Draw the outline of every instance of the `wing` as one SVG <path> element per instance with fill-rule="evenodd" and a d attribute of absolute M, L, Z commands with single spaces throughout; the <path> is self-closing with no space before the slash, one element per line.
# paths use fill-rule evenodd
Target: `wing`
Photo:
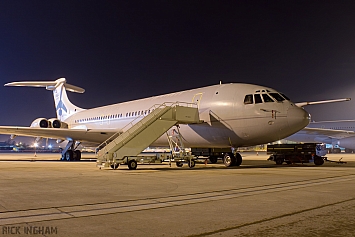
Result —
<path fill-rule="evenodd" d="M 299 133 L 310 135 L 319 136 L 326 136 L 330 138 L 341 139 L 354 136 L 355 134 L 355 132 L 354 131 L 342 130 L 326 129 L 318 128 L 311 128 L 305 127 L 307 128 L 302 129 Z"/>
<path fill-rule="evenodd" d="M 40 128 L 24 127 L 4 126 L 0 126 L 0 134 L 7 134 L 21 136 L 39 137 L 46 138 L 64 140 L 73 140 L 82 142 L 95 143 L 100 144 L 118 131 L 111 129 L 102 130 L 94 129 L 72 129 L 50 128 Z"/>

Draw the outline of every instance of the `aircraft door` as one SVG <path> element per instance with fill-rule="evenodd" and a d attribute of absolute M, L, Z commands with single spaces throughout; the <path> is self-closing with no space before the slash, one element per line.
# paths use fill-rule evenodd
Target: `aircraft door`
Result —
<path fill-rule="evenodd" d="M 196 103 L 198 108 L 199 108 L 200 103 L 202 98 L 203 93 L 198 93 L 194 95 L 192 99 L 192 103 Z"/>

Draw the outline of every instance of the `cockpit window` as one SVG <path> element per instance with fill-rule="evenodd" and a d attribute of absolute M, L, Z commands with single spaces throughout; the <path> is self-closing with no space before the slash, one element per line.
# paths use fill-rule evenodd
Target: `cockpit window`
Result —
<path fill-rule="evenodd" d="M 270 102 L 274 102 L 270 97 L 270 96 L 266 94 L 262 94 L 263 99 L 265 103 Z"/>
<path fill-rule="evenodd" d="M 260 94 L 255 94 L 254 96 L 255 100 L 255 104 L 262 103 L 262 100 Z"/>
<path fill-rule="evenodd" d="M 251 94 L 247 94 L 249 95 L 246 95 L 244 100 L 244 104 L 253 104 L 253 95 Z"/>
<path fill-rule="evenodd" d="M 270 93 L 271 96 L 279 102 L 286 100 L 280 95 L 281 94 L 276 93 Z"/>
<path fill-rule="evenodd" d="M 281 93 L 281 94 L 286 100 L 290 101 L 290 99 L 288 97 Z"/>

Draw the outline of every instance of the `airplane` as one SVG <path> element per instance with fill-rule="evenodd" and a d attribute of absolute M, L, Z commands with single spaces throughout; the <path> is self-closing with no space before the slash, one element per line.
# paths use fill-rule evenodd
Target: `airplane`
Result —
<path fill-rule="evenodd" d="M 337 145 L 346 149 L 346 151 L 350 152 L 355 149 L 355 120 L 339 120 L 335 121 L 329 121 L 311 122 L 307 127 L 296 133 L 284 139 L 297 142 L 316 142 L 321 143 L 332 144 L 333 146 Z M 333 150 L 338 152 L 341 150 Z"/>
<path fill-rule="evenodd" d="M 57 118 L 37 118 L 31 123 L 30 127 L 0 126 L 0 134 L 10 134 L 12 139 L 17 136 L 27 136 L 31 137 L 57 139 L 57 143 L 69 141 L 62 153 L 62 160 L 80 160 L 81 152 L 77 149 L 80 144 L 97 146 L 116 133 L 139 116 L 143 117 L 149 114 L 152 105 L 170 102 L 187 102 L 194 103 L 198 108 L 199 116 L 202 122 L 197 124 L 179 124 L 185 147 L 196 148 L 227 148 L 230 152 L 226 153 L 223 159 L 228 161 L 227 166 L 233 166 L 242 164 L 242 158 L 240 154 L 235 152 L 237 147 L 250 146 L 272 142 L 289 136 L 302 129 L 309 124 L 310 116 L 303 107 L 313 102 L 294 103 L 285 95 L 271 88 L 258 85 L 240 83 L 220 84 L 141 99 L 114 104 L 90 109 L 84 109 L 72 104 L 68 98 L 66 91 L 84 93 L 84 89 L 67 83 L 65 78 L 60 78 L 54 81 L 31 81 L 6 83 L 5 86 L 18 86 L 43 87 L 53 92 Z M 150 146 L 167 146 L 168 142 L 166 137 L 163 135 Z"/>

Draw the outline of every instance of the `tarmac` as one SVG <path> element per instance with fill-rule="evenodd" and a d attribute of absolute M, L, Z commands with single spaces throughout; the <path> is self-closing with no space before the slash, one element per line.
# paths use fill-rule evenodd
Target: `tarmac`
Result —
<path fill-rule="evenodd" d="M 67 162 L 59 161 L 59 154 L 0 153 L 0 236 L 155 236 L 355 236 L 355 154 L 329 154 L 328 159 L 334 161 L 343 161 L 347 163 L 326 162 L 321 166 L 316 166 L 312 163 L 306 164 L 277 165 L 267 159 L 265 152 L 243 152 L 243 164 L 239 167 L 226 168 L 221 162 L 214 164 L 206 164 L 202 161 L 193 168 L 189 168 L 186 164 L 181 168 L 167 162 L 162 164 L 138 164 L 137 170 L 129 170 L 124 164 L 116 170 L 97 168 L 92 154 L 83 154 L 83 162 Z"/>

